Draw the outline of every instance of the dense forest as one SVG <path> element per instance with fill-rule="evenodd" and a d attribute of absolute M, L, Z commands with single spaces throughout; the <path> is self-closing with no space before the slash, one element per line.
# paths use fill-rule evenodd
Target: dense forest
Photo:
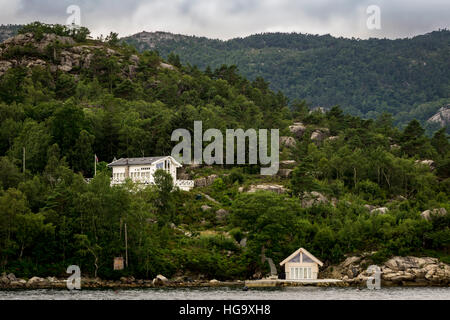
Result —
<path fill-rule="evenodd" d="M 155 50 L 139 52 L 133 46 L 122 43 L 114 32 L 101 41 L 89 39 L 88 29 L 72 30 L 63 26 L 35 23 L 22 27 L 18 36 L 0 44 L 0 269 L 22 277 L 64 275 L 68 265 L 80 265 L 83 274 L 110 279 L 130 274 L 138 278 L 153 278 L 157 273 L 172 277 L 180 274 L 201 275 L 210 279 L 244 279 L 269 268 L 261 262 L 261 252 L 279 262 L 299 247 L 305 247 L 328 265 L 342 261 L 347 253 L 373 252 L 371 259 L 377 264 L 394 255 L 429 255 L 450 263 L 450 215 L 440 213 L 450 211 L 450 144 L 445 129 L 437 130 L 430 139 L 415 119 L 402 130 L 395 127 L 393 117 L 384 113 L 368 120 L 343 112 L 349 108 L 333 106 L 328 112 L 312 111 L 306 102 L 295 102 L 288 108 L 288 100 L 282 93 L 272 91 L 266 81 L 259 77 L 251 81 L 240 75 L 236 67 L 223 65 L 213 70 L 183 64 L 174 56 L 166 62 Z M 174 129 L 185 128 L 192 131 L 194 120 L 203 120 L 203 129 L 252 128 L 280 128 L 280 135 L 292 137 L 297 143 L 282 146 L 280 160 L 295 160 L 289 178 L 259 176 L 259 166 L 210 166 L 186 169 L 193 179 L 215 174 L 219 177 L 210 185 L 187 192 L 173 189 L 172 180 L 162 172 L 158 172 L 155 186 L 140 189 L 130 181 L 124 185 L 110 187 L 110 172 L 106 164 L 115 158 L 168 155 L 174 145 L 169 138 Z M 125 256 L 124 227 L 126 223 L 129 265 L 124 271 L 112 271 L 113 257 Z M 276 183 L 284 186 L 287 192 L 279 194 L 268 191 L 246 192 L 252 184 Z M 330 200 L 313 205 L 304 205 L 311 192 L 319 193 Z M 316 129 L 328 133 L 329 138 L 316 141 L 311 136 Z M 305 129 L 300 137 L 289 126 L 300 121 Z M 441 209 L 424 220 L 421 211 Z M 94 168 L 94 154 L 98 155 L 97 174 L 92 180 Z M 382 213 L 367 208 L 387 207 Z M 227 214 L 216 215 L 219 209 Z M 239 244 L 245 238 L 246 246 Z"/>
<path fill-rule="evenodd" d="M 219 67 L 223 64 L 236 65 L 244 76 L 250 79 L 261 77 L 268 81 L 272 90 L 281 90 L 292 102 L 296 99 L 308 101 L 311 105 L 329 108 L 339 104 L 345 112 L 365 118 L 375 118 L 385 112 L 393 114 L 395 123 L 402 127 L 415 118 L 423 123 L 444 105 L 450 103 L 450 31 L 442 30 L 408 39 L 371 39 L 365 40 L 292 33 L 266 33 L 225 41 L 208 39 L 202 37 L 175 35 L 161 32 L 151 33 L 143 32 L 123 39 L 128 43 L 134 45 L 141 50 L 149 49 L 158 50 L 163 57 L 175 59 L 177 54 L 182 62 L 197 66 L 202 69 Z"/>

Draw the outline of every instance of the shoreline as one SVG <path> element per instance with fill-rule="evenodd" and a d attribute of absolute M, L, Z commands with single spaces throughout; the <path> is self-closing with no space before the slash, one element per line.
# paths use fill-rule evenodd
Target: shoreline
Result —
<path fill-rule="evenodd" d="M 187 282 L 175 281 L 167 281 L 163 283 L 155 283 L 151 280 L 135 280 L 130 282 L 126 282 L 119 280 L 81 279 L 81 289 L 110 289 L 114 290 L 121 289 L 171 288 L 209 288 L 230 287 L 254 289 L 255 288 L 273 288 L 296 287 L 323 287 L 321 288 L 331 287 L 366 288 L 366 282 L 351 282 L 343 281 L 307 282 L 273 281 L 268 279 L 252 280 L 221 281 L 213 280 L 196 280 Z M 29 283 L 33 278 L 27 281 L 22 279 L 8 283 L 0 283 L 0 291 L 15 290 L 25 290 L 56 289 L 67 290 L 66 279 L 61 279 L 51 278 L 51 280 L 40 278 L 44 281 L 33 281 Z M 437 283 L 409 281 L 394 282 L 381 280 L 381 287 L 430 287 L 450 287 L 450 284 L 441 283 Z M 271 285 L 248 285 L 251 283 L 266 282 L 271 282 Z"/>

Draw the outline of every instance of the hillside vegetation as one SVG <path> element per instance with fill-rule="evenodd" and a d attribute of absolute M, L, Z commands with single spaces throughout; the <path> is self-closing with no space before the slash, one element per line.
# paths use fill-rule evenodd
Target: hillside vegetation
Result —
<path fill-rule="evenodd" d="M 344 113 L 345 106 L 331 108 L 328 112 L 310 111 L 306 103 L 295 103 L 289 109 L 286 97 L 269 89 L 268 83 L 260 78 L 250 81 L 239 75 L 234 67 L 222 66 L 214 70 L 203 71 L 175 60 L 166 61 L 152 50 L 138 53 L 136 49 L 120 42 L 113 32 L 104 41 L 88 40 L 89 30 L 72 31 L 64 27 L 34 23 L 23 28 L 18 35 L 0 45 L 0 269 L 22 277 L 58 275 L 64 276 L 67 265 L 80 265 L 83 274 L 114 279 L 128 274 L 140 278 L 153 278 L 156 274 L 224 279 L 242 279 L 264 275 L 269 267 L 261 261 L 261 253 L 278 263 L 299 247 L 305 247 L 328 265 L 340 262 L 350 253 L 370 252 L 372 261 L 378 263 L 394 255 L 429 255 L 449 262 L 450 234 L 449 196 L 450 146 L 444 129 L 437 131 L 432 138 L 425 136 L 422 126 L 413 119 L 403 131 L 394 127 L 392 117 L 383 114 L 375 120 L 366 120 Z M 278 176 L 259 176 L 259 166 L 227 166 L 185 167 L 185 175 L 192 179 L 215 176 L 213 183 L 185 192 L 172 189 L 172 180 L 159 171 L 156 185 L 141 190 L 130 182 L 122 186 L 110 187 L 110 170 L 105 166 L 112 158 L 169 155 L 174 144 L 169 140 L 173 130 L 179 128 L 193 129 L 193 120 L 203 120 L 203 129 L 279 128 L 283 144 L 281 151 L 282 171 Z M 113 257 L 125 256 L 125 223 L 127 230 L 129 264 L 125 271 L 112 271 Z M 94 154 L 98 155 L 97 174 L 88 184 L 84 178 L 93 176 Z M 23 148 L 25 148 L 25 172 L 23 172 Z"/>
<path fill-rule="evenodd" d="M 204 70 L 209 66 L 214 69 L 224 64 L 237 66 L 241 74 L 250 79 L 264 78 L 275 91 L 281 90 L 290 100 L 305 100 L 313 106 L 329 108 L 339 104 L 345 112 L 365 118 L 375 118 L 385 112 L 392 113 L 396 124 L 405 125 L 412 119 L 417 119 L 423 123 L 445 104 L 450 103 L 450 30 L 441 30 L 412 38 L 391 40 L 385 39 L 371 39 L 367 40 L 340 38 L 335 38 L 329 35 L 323 36 L 293 33 L 266 33 L 224 41 L 192 36 L 174 35 L 169 33 L 159 32 L 152 33 L 144 32 L 125 38 L 124 41 L 135 46 L 140 50 L 158 50 L 163 57 L 175 60 L 177 54 L 182 62 L 197 66 Z"/>

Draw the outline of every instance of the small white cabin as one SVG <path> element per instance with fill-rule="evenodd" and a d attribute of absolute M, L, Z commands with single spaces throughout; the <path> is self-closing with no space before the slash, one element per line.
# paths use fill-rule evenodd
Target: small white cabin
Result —
<path fill-rule="evenodd" d="M 300 248 L 297 250 L 279 264 L 285 267 L 286 280 L 305 280 L 316 279 L 318 278 L 319 266 L 323 266 L 323 263 L 315 257 L 304 248 Z"/>
<path fill-rule="evenodd" d="M 113 173 L 112 174 L 111 185 L 115 185 L 124 183 L 126 179 L 130 179 L 134 182 L 146 185 L 154 184 L 154 173 L 160 169 L 164 170 L 172 176 L 174 182 L 174 186 L 178 187 L 182 190 L 188 191 L 194 187 L 194 181 L 190 180 L 177 180 L 177 168 L 182 167 L 182 165 L 170 156 L 161 156 L 159 157 L 125 158 L 123 158 L 114 161 L 107 166 L 112 168 Z"/>

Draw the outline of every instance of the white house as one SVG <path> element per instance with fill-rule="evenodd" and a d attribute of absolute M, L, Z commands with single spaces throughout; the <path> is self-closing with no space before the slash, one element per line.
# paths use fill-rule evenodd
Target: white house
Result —
<path fill-rule="evenodd" d="M 323 263 L 315 257 L 304 248 L 300 248 L 297 250 L 279 264 L 285 267 L 286 280 L 303 280 L 316 279 L 318 278 L 319 266 L 323 266 Z"/>
<path fill-rule="evenodd" d="M 114 161 L 107 166 L 112 168 L 113 173 L 112 174 L 111 185 L 115 185 L 124 183 L 126 179 L 130 178 L 133 182 L 145 185 L 154 184 L 154 174 L 156 170 L 161 169 L 169 173 L 172 177 L 174 182 L 174 186 L 178 187 L 182 190 L 188 191 L 194 187 L 194 180 L 177 180 L 177 168 L 182 167 L 182 165 L 170 156 L 161 156 L 159 157 L 126 158 L 123 158 Z"/>

